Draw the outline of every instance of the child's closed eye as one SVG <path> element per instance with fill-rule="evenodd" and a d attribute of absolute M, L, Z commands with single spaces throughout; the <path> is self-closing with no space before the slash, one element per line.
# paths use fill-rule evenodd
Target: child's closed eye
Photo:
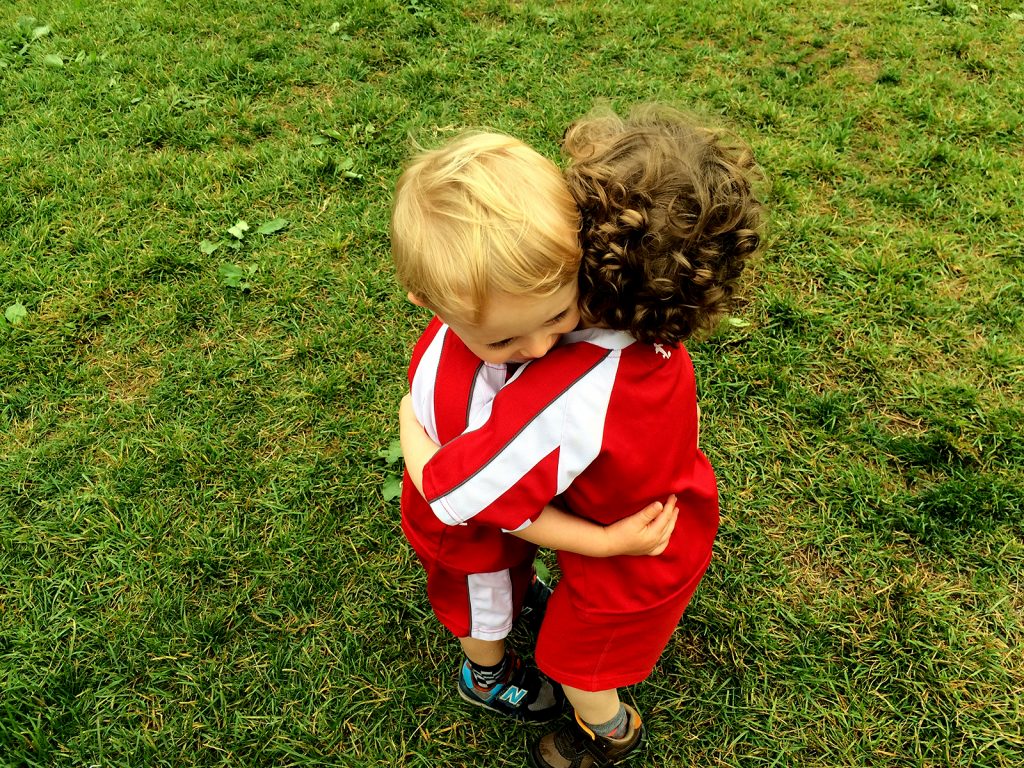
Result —
<path fill-rule="evenodd" d="M 513 338 L 509 338 L 496 342 L 490 343 L 487 345 L 489 349 L 499 350 L 507 347 L 511 345 L 514 340 Z"/>

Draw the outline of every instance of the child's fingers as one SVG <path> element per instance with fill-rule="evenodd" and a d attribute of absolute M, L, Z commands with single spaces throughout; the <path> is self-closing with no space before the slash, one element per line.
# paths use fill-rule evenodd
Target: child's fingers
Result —
<path fill-rule="evenodd" d="M 665 509 L 657 519 L 651 522 L 650 527 L 653 534 L 659 538 L 663 538 L 667 529 L 670 529 L 673 525 L 673 520 L 675 516 L 675 512 Z"/>
<path fill-rule="evenodd" d="M 678 519 L 680 509 L 673 507 L 672 512 L 667 525 L 670 533 L 674 528 Z"/>
<path fill-rule="evenodd" d="M 650 524 L 650 531 L 653 535 L 654 545 L 648 554 L 654 556 L 661 554 L 668 546 L 678 518 L 678 510 L 675 505 L 677 498 L 673 495 L 668 499 L 660 516 Z"/>
<path fill-rule="evenodd" d="M 674 527 L 675 521 L 678 516 L 678 510 L 675 505 L 676 503 L 676 497 L 672 494 L 666 502 L 656 522 L 660 529 L 664 530 L 666 527 L 670 529 Z"/>
<path fill-rule="evenodd" d="M 638 515 L 646 524 L 651 524 L 664 512 L 664 505 L 660 502 L 657 501 L 650 504 L 639 512 Z"/>
<path fill-rule="evenodd" d="M 651 503 L 637 513 L 636 517 L 640 520 L 647 526 L 656 526 L 668 516 L 674 515 L 676 498 L 674 495 L 671 495 L 665 503 L 657 501 Z"/>

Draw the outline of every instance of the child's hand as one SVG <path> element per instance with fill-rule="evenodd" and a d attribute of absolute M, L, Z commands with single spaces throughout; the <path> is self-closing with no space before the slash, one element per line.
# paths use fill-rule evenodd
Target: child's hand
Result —
<path fill-rule="evenodd" d="M 675 526 L 678 514 L 675 495 L 671 495 L 665 504 L 654 502 L 642 510 L 607 527 L 606 532 L 613 543 L 614 554 L 631 555 L 657 555 L 662 553 L 667 546 Z"/>

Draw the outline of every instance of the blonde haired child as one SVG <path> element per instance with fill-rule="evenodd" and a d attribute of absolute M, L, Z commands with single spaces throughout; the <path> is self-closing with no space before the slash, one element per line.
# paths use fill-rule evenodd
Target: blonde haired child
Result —
<path fill-rule="evenodd" d="M 502 134 L 473 133 L 414 157 L 397 182 L 391 222 L 392 250 L 398 277 L 413 303 L 429 308 L 436 316 L 415 346 L 409 372 L 412 409 L 431 439 L 441 444 L 484 422 L 492 399 L 518 364 L 541 356 L 578 323 L 577 276 L 581 253 L 578 240 L 579 212 L 557 167 L 523 143 Z M 551 508 L 533 510 L 514 535 L 478 521 L 450 527 L 435 516 L 412 482 L 404 483 L 402 498 L 402 529 L 426 571 L 428 597 L 436 616 L 459 640 L 466 657 L 459 676 L 458 693 L 469 702 L 523 720 L 544 720 L 556 716 L 565 708 L 562 691 L 505 645 L 514 618 L 527 607 L 539 621 L 549 590 L 535 579 L 532 565 L 538 544 L 601 556 L 656 553 L 663 548 L 675 519 L 673 503 L 653 504 L 614 526 L 599 526 Z"/>

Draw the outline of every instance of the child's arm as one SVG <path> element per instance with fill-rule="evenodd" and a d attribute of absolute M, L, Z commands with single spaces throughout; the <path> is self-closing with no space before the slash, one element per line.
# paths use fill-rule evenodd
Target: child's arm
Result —
<path fill-rule="evenodd" d="M 417 418 L 413 407 L 411 394 L 406 394 L 402 399 L 400 406 L 400 439 L 406 472 L 418 491 L 423 495 L 423 468 L 429 460 L 439 449 L 438 444 L 433 441 L 423 428 Z"/>
<path fill-rule="evenodd" d="M 606 557 L 620 555 L 658 555 L 667 547 L 678 513 L 675 507 L 676 498 L 673 494 L 665 505 L 656 501 L 639 512 L 608 526 L 602 526 L 566 512 L 552 505 L 547 505 L 538 517 L 527 527 L 510 533 L 529 542 L 552 549 L 571 552 L 591 557 Z"/>
<path fill-rule="evenodd" d="M 548 505 L 530 525 L 510 533 L 530 542 L 553 549 L 594 557 L 604 557 L 620 555 L 656 555 L 665 550 L 676 521 L 675 497 L 671 496 L 665 505 L 655 502 L 633 515 L 608 526 L 598 525 Z M 412 407 L 411 396 L 405 395 L 400 406 L 400 430 L 404 461 L 409 478 L 422 495 L 423 467 L 439 449 L 417 420 Z"/>

